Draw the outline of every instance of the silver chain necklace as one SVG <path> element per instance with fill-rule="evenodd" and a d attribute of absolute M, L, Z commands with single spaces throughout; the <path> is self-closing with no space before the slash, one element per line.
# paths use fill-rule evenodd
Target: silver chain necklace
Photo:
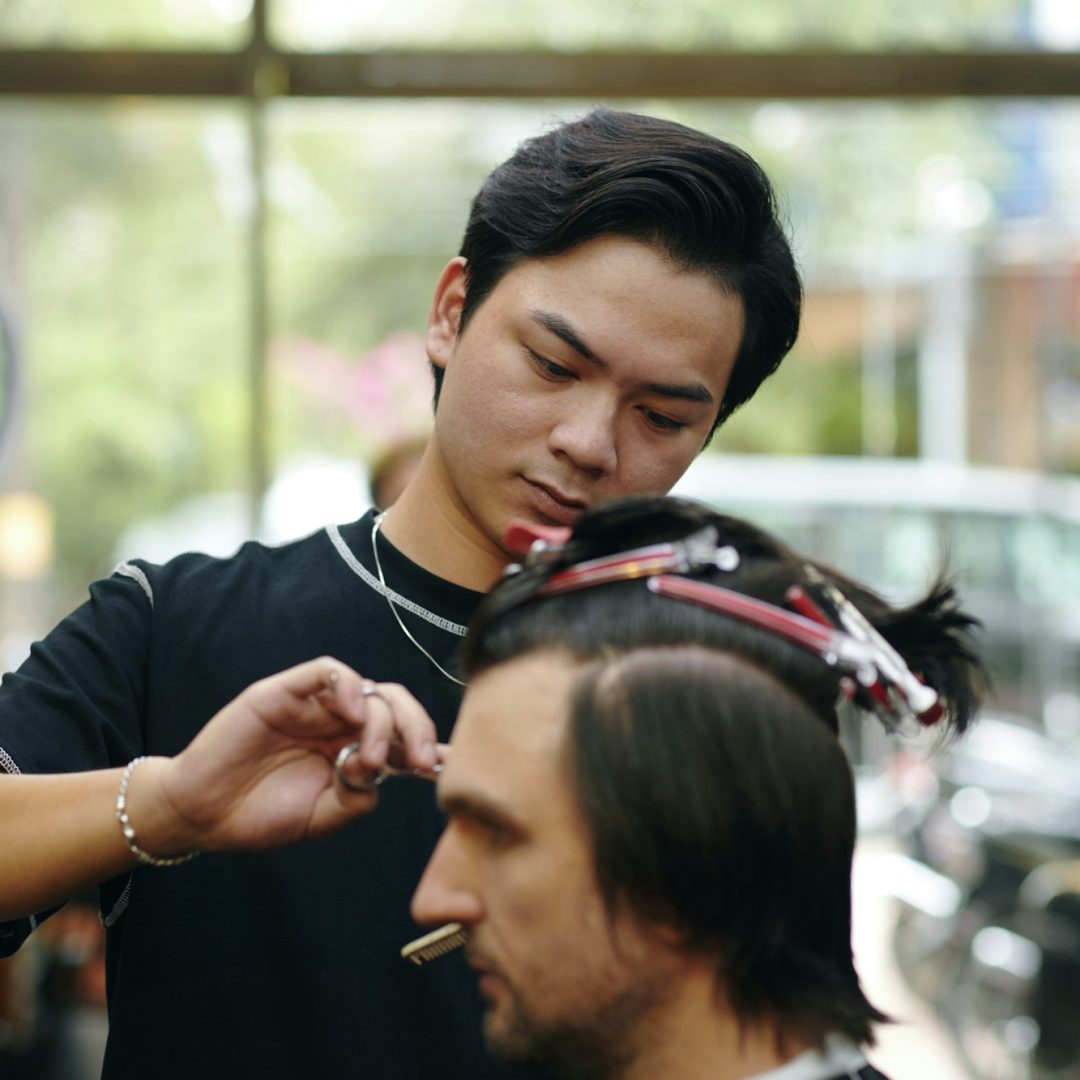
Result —
<path fill-rule="evenodd" d="M 391 613 L 394 619 L 405 636 L 419 652 L 423 654 L 438 671 L 453 683 L 463 687 L 468 685 L 450 673 L 421 645 L 405 625 L 395 605 L 391 599 L 390 592 L 386 582 L 377 547 L 377 536 L 382 522 L 385 516 L 385 512 L 375 516 L 371 536 L 371 540 L 375 565 L 379 582 Z"/>

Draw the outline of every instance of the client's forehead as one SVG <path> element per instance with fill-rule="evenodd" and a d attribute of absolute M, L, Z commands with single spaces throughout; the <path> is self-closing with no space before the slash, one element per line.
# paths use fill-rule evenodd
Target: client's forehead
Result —
<path fill-rule="evenodd" d="M 564 746 L 571 690 L 581 667 L 565 651 L 535 651 L 485 670 L 469 685 L 451 741 L 452 750 L 439 784 L 440 800 L 448 804 L 462 798 L 483 798 L 515 806 L 523 813 L 541 812 L 544 801 L 553 806 L 554 789 L 565 788 Z"/>

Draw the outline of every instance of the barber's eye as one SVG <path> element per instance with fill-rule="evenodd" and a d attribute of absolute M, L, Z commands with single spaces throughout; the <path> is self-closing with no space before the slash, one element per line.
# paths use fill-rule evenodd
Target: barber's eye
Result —
<path fill-rule="evenodd" d="M 687 425 L 684 422 L 676 420 L 663 414 L 646 409 L 644 414 L 648 423 L 658 430 L 665 432 L 677 433 L 685 429 Z"/>
<path fill-rule="evenodd" d="M 531 363 L 543 377 L 554 380 L 561 380 L 573 378 L 575 374 L 572 370 L 554 362 L 534 352 L 530 348 L 526 350 Z"/>

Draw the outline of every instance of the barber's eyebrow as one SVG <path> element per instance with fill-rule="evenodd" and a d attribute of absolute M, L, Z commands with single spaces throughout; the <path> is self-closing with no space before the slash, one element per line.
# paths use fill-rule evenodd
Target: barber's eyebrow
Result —
<path fill-rule="evenodd" d="M 667 384 L 651 383 L 646 385 L 646 390 L 657 395 L 710 405 L 715 404 L 714 395 L 702 384 L 698 383 L 681 385 L 682 384 Z"/>
<path fill-rule="evenodd" d="M 565 342 L 589 362 L 604 370 L 608 369 L 608 364 L 604 361 L 586 344 L 577 331 L 566 318 L 558 314 L 540 309 L 532 309 L 529 314 L 535 321 Z"/>
<path fill-rule="evenodd" d="M 529 313 L 532 319 L 553 334 L 560 338 L 586 360 L 602 370 L 607 370 L 610 366 L 594 352 L 567 319 L 562 315 L 541 309 L 532 309 Z M 704 384 L 698 383 L 679 384 L 657 383 L 650 383 L 645 386 L 646 391 L 661 396 L 709 405 L 715 405 L 715 397 Z"/>

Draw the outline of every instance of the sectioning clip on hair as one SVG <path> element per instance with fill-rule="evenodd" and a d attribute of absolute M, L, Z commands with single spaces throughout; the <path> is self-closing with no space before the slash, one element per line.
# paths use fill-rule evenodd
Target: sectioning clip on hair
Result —
<path fill-rule="evenodd" d="M 887 730 L 914 734 L 921 727 L 937 726 L 944 738 L 964 731 L 978 707 L 982 668 L 971 636 L 979 623 L 957 605 L 954 589 L 942 580 L 919 602 L 898 609 L 860 583 L 817 566 L 757 526 L 687 500 L 639 495 L 588 508 L 570 529 L 541 528 L 528 522 L 516 522 L 506 549 L 523 556 L 476 615 L 477 632 L 467 637 L 465 667 L 475 674 L 527 647 L 557 645 L 585 658 L 601 654 L 597 634 L 624 649 L 638 641 L 629 630 L 644 609 L 631 589 L 584 606 L 596 620 L 568 619 L 566 605 L 533 603 L 595 587 L 638 581 L 647 591 L 728 616 L 712 630 L 699 621 L 695 632 L 723 649 L 743 652 L 787 683 L 794 677 L 788 659 L 798 670 L 797 689 L 832 728 L 843 703 L 876 717 Z M 638 633 L 651 643 L 668 643 L 681 621 L 670 607 L 655 625 L 655 642 L 644 629 Z M 824 670 L 793 655 L 784 642 L 821 659 Z M 740 622 L 767 632 L 744 634 L 731 624 Z M 519 628 L 517 611 L 527 605 L 529 618 Z"/>
<path fill-rule="evenodd" d="M 709 526 L 681 540 L 651 545 L 578 563 L 554 574 L 537 592 L 538 596 L 552 595 L 585 587 L 661 574 L 686 574 L 712 567 L 730 573 L 738 568 L 741 558 L 732 545 L 719 546 L 717 529 Z"/>
<path fill-rule="evenodd" d="M 654 593 L 693 603 L 740 620 L 780 636 L 820 656 L 831 667 L 851 674 L 858 688 L 865 690 L 868 700 L 863 703 L 891 727 L 910 716 L 929 727 L 943 716 L 937 693 L 914 675 L 900 655 L 879 635 L 857 609 L 833 585 L 825 583 L 827 602 L 837 610 L 836 622 L 828 617 L 802 587 L 794 586 L 788 590 L 787 599 L 797 611 L 789 611 L 763 601 L 707 583 L 670 575 L 652 577 L 647 584 Z"/>
<path fill-rule="evenodd" d="M 884 713 L 884 719 L 900 720 L 906 712 L 924 726 L 932 726 L 941 719 L 944 711 L 937 693 L 914 674 L 904 659 L 877 631 L 861 611 L 813 566 L 807 564 L 804 568 L 811 587 L 815 588 L 831 610 L 828 616 L 801 586 L 793 586 L 788 592 L 787 600 L 794 608 L 815 621 L 840 629 L 869 650 L 871 671 L 858 680 L 875 699 L 877 712 Z"/>

